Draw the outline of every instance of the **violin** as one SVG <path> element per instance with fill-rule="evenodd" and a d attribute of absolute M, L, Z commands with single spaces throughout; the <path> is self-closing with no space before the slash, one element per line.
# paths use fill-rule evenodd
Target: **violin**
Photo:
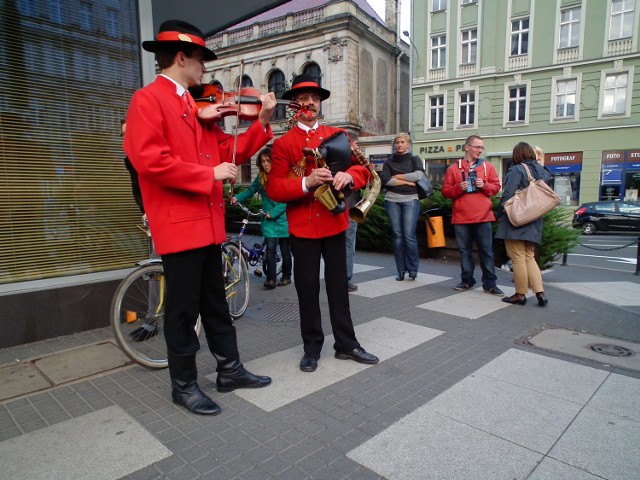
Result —
<path fill-rule="evenodd" d="M 250 87 L 241 88 L 239 92 L 226 92 L 220 89 L 217 85 L 207 84 L 191 89 L 194 100 L 198 109 L 197 117 L 204 121 L 212 121 L 216 122 L 227 116 L 232 115 L 237 116 L 241 119 L 254 120 L 258 118 L 261 108 L 260 93 L 257 89 Z M 289 100 L 276 99 L 276 105 L 285 105 L 294 109 L 299 109 L 302 107 L 297 102 Z"/>

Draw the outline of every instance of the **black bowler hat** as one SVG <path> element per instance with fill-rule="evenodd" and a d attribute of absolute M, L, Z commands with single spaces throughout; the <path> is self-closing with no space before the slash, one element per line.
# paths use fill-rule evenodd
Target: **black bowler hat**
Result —
<path fill-rule="evenodd" d="M 318 94 L 323 101 L 330 97 L 330 91 L 327 90 L 320 87 L 310 75 L 303 74 L 295 77 L 293 81 L 291 89 L 287 91 L 282 95 L 282 99 L 288 100 L 292 100 L 294 96 L 301 92 L 306 91 L 312 92 Z"/>
<path fill-rule="evenodd" d="M 202 31 L 196 27 L 184 21 L 178 20 L 169 20 L 162 23 L 155 41 L 143 41 L 142 46 L 144 50 L 154 53 L 169 45 L 183 46 L 189 44 L 200 47 L 203 53 L 203 61 L 209 61 L 217 58 L 214 52 L 207 48 Z"/>

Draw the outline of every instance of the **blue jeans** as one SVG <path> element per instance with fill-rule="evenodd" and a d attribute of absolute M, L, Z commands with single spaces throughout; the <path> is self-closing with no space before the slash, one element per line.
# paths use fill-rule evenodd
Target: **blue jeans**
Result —
<path fill-rule="evenodd" d="M 288 237 L 271 238 L 265 238 L 266 248 L 266 260 L 267 264 L 265 269 L 266 271 L 267 280 L 276 280 L 276 269 L 277 245 L 279 242 L 282 259 L 282 277 L 291 278 L 292 268 L 292 256 Z"/>
<path fill-rule="evenodd" d="M 461 269 L 461 278 L 463 282 L 471 286 L 475 284 L 474 273 L 474 260 L 472 254 L 472 243 L 475 241 L 477 247 L 482 273 L 482 285 L 484 289 L 489 289 L 496 286 L 497 277 L 495 271 L 493 256 L 493 248 L 492 243 L 493 235 L 491 222 L 481 222 L 483 223 L 465 224 L 454 224 L 454 228 L 457 245 L 460 251 Z"/>
<path fill-rule="evenodd" d="M 392 202 L 385 200 L 384 205 L 389 221 L 391 229 L 393 241 L 393 250 L 398 273 L 412 272 L 418 272 L 419 256 L 416 235 L 417 222 L 419 213 L 420 205 L 419 200 L 414 200 L 407 202 Z"/>
<path fill-rule="evenodd" d="M 355 250 L 356 243 L 356 239 L 358 223 L 356 221 L 349 219 L 349 228 L 345 231 L 346 247 L 347 274 L 348 283 L 351 283 L 352 278 L 353 274 L 353 266 Z"/>

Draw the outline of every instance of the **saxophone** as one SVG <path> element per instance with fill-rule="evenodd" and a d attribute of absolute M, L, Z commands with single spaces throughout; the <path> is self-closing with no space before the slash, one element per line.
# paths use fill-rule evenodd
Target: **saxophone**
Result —
<path fill-rule="evenodd" d="M 370 162 L 366 160 L 363 153 L 356 145 L 352 144 L 351 146 L 351 150 L 358 163 L 368 169 L 371 175 L 363 197 L 357 204 L 349 209 L 349 214 L 350 218 L 358 223 L 363 223 L 369 210 L 376 200 L 381 190 L 381 181 L 379 176 Z"/>

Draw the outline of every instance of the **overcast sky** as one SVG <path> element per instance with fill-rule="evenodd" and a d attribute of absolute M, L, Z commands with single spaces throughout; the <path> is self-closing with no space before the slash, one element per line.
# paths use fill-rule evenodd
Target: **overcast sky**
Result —
<path fill-rule="evenodd" d="M 399 4 L 401 11 L 401 32 L 405 30 L 411 31 L 410 18 L 410 0 L 400 0 Z M 380 17 L 386 21 L 385 16 L 385 0 L 366 0 L 372 7 Z"/>

